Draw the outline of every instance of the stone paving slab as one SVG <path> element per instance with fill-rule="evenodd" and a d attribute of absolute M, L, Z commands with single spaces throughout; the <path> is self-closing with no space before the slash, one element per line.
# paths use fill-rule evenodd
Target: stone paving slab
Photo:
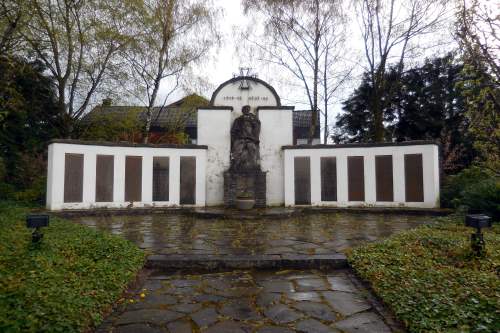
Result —
<path fill-rule="evenodd" d="M 135 294 L 122 302 L 97 330 L 98 333 L 111 332 L 145 332 L 182 333 L 187 332 L 246 333 L 335 332 L 359 332 L 382 333 L 391 331 L 385 320 L 365 297 L 367 291 L 362 289 L 355 283 L 349 283 L 355 278 L 349 270 L 330 270 L 326 271 L 310 270 L 233 270 L 228 272 L 191 274 L 182 271 L 170 274 L 158 271 L 149 276 Z M 307 290 L 300 291 L 305 285 Z M 341 289 L 349 291 L 337 291 Z"/>
<path fill-rule="evenodd" d="M 247 268 L 239 265 L 246 260 L 259 261 L 259 266 L 272 268 L 275 263 L 280 267 L 288 267 L 300 260 L 309 260 L 313 257 L 317 262 L 304 268 L 315 268 L 321 264 L 323 259 L 330 259 L 332 255 L 341 253 L 348 248 L 387 237 L 395 233 L 428 223 L 432 223 L 433 217 L 390 214 L 350 214 L 333 212 L 328 214 L 319 214 L 287 217 L 286 219 L 278 219 L 270 217 L 262 217 L 256 220 L 226 219 L 205 219 L 179 214 L 126 215 L 106 216 L 90 216 L 74 218 L 75 222 L 121 236 L 135 243 L 149 254 L 162 255 L 173 265 L 176 258 L 175 267 L 182 268 L 187 255 L 192 264 L 212 258 L 210 263 L 215 265 L 218 259 L 222 258 L 229 263 L 226 267 Z"/>

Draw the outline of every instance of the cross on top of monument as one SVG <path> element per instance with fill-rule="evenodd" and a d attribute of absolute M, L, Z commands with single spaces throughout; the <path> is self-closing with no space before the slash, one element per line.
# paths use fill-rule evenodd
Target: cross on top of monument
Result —
<path fill-rule="evenodd" d="M 240 84 L 239 89 L 243 90 L 250 89 L 250 84 L 248 80 L 246 78 L 248 77 L 257 78 L 257 74 L 252 74 L 252 68 L 250 67 L 241 67 L 239 68 L 240 72 L 239 74 L 233 74 L 234 77 L 243 77 L 244 79 L 240 81 Z"/>

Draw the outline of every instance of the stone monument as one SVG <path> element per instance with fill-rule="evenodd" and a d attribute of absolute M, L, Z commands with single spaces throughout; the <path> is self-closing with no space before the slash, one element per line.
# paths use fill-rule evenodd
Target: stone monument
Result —
<path fill-rule="evenodd" d="M 242 107 L 242 115 L 234 120 L 231 130 L 231 147 L 230 166 L 229 170 L 224 173 L 224 197 L 225 205 L 230 207 L 234 206 L 237 200 L 253 201 L 256 207 L 266 207 L 266 174 L 261 170 L 259 148 L 260 122 L 256 115 L 251 112 L 249 104 Z"/>

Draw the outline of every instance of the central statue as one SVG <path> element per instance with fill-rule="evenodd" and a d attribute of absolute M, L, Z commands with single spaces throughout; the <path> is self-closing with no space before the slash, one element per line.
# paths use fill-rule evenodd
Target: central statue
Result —
<path fill-rule="evenodd" d="M 231 129 L 231 171 L 243 172 L 256 171 L 260 170 L 259 138 L 261 125 L 259 120 L 254 114 L 250 112 L 250 105 L 245 105 L 242 109 L 242 116 L 238 117 L 234 122 Z"/>

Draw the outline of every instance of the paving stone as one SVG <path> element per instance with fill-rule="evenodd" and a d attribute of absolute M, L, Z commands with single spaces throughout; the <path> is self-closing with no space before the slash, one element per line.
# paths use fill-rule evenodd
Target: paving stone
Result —
<path fill-rule="evenodd" d="M 122 314 L 118 319 L 117 324 L 120 325 L 130 324 L 137 323 L 151 323 L 157 325 L 161 325 L 166 323 L 180 318 L 185 315 L 172 311 L 168 310 L 152 309 L 142 309 L 144 310 L 128 311 Z"/>
<path fill-rule="evenodd" d="M 176 321 L 168 324 L 167 325 L 167 326 L 169 333 L 191 333 L 192 331 L 192 327 L 190 322 L 186 321 Z M 142 333 L 141 331 L 137 331 L 137 333 L 141 332 Z"/>
<path fill-rule="evenodd" d="M 254 309 L 248 301 L 239 300 L 233 301 L 224 304 L 220 311 L 222 315 L 238 320 L 258 320 L 262 318 L 260 314 L 254 310 Z"/>
<path fill-rule="evenodd" d="M 337 312 L 338 312 L 344 316 L 349 316 L 362 311 L 365 311 L 371 308 L 370 304 L 361 296 L 357 294 L 337 291 L 331 292 L 323 292 L 323 295 L 331 307 Z"/>
<path fill-rule="evenodd" d="M 346 333 L 371 333 L 375 332 L 380 333 L 389 333 L 392 331 L 390 329 L 383 321 L 378 315 L 372 312 L 366 312 L 362 313 L 359 313 L 338 322 L 333 325 Z"/>
<path fill-rule="evenodd" d="M 261 328 L 255 333 L 293 333 L 296 332 L 289 329 L 281 327 L 267 326 L 265 326 Z"/>
<path fill-rule="evenodd" d="M 136 302 L 132 304 L 128 304 L 126 308 L 128 311 L 133 310 L 155 308 L 161 307 L 167 305 L 172 305 L 177 303 L 177 298 L 173 296 L 169 295 L 159 294 L 146 294 L 146 297 L 143 299 L 141 299 Z"/>
<path fill-rule="evenodd" d="M 223 321 L 216 324 L 205 330 L 200 331 L 206 333 L 249 333 L 251 332 L 251 328 L 247 325 L 240 323 L 232 321 Z"/>
<path fill-rule="evenodd" d="M 192 314 L 191 315 L 192 320 L 200 327 L 208 326 L 216 322 L 217 321 L 217 317 L 218 315 L 214 308 L 210 307 L 201 310 Z"/>
<path fill-rule="evenodd" d="M 201 302 L 203 303 L 207 302 L 214 303 L 219 302 L 225 299 L 225 297 L 219 295 L 203 294 L 199 294 L 201 295 L 196 295 L 191 299 L 196 302 Z"/>
<path fill-rule="evenodd" d="M 202 307 L 202 305 L 198 303 L 181 303 L 168 308 L 171 310 L 182 313 L 187 313 L 187 314 L 195 312 L 201 309 Z"/>
<path fill-rule="evenodd" d="M 159 329 L 146 324 L 133 324 L 129 325 L 119 326 L 117 328 L 113 330 L 113 333 L 135 333 L 139 332 L 144 333 L 162 333 L 163 331 Z"/>
<path fill-rule="evenodd" d="M 266 254 L 277 254 L 288 253 L 292 253 L 296 251 L 292 248 L 288 247 L 272 247 L 267 249 L 263 252 Z"/>
<path fill-rule="evenodd" d="M 212 292 L 216 295 L 217 295 L 229 298 L 249 297 L 258 294 L 261 290 L 261 288 L 255 287 L 234 287 L 224 290 L 215 290 Z"/>
<path fill-rule="evenodd" d="M 265 315 L 269 318 L 276 323 L 280 324 L 292 322 L 302 317 L 304 315 L 292 309 L 285 305 L 281 304 L 277 304 L 265 310 Z"/>
<path fill-rule="evenodd" d="M 202 282 L 199 280 L 169 280 L 168 283 L 173 286 L 182 288 L 183 287 L 191 287 L 199 285 Z"/>
<path fill-rule="evenodd" d="M 312 279 L 299 279 L 294 281 L 297 285 L 297 291 L 315 291 L 328 290 L 329 288 L 324 280 L 320 278 L 316 278 Z"/>
<path fill-rule="evenodd" d="M 355 292 L 359 291 L 357 289 L 348 277 L 344 275 L 341 275 L 337 276 L 327 276 L 327 279 L 331 286 L 331 289 L 335 291 L 351 292 Z"/>
<path fill-rule="evenodd" d="M 298 310 L 312 317 L 325 321 L 336 321 L 336 315 L 331 309 L 328 305 L 320 303 L 312 302 L 299 302 L 295 304 L 294 303 L 293 307 Z"/>
<path fill-rule="evenodd" d="M 316 292 L 312 291 L 308 291 L 306 292 L 294 292 L 286 293 L 286 297 L 291 300 L 296 301 L 311 301 L 318 302 L 322 301 L 320 295 Z"/>
<path fill-rule="evenodd" d="M 152 279 L 148 279 L 145 283 L 142 288 L 147 290 L 148 291 L 155 291 L 164 287 L 162 280 Z"/>
<path fill-rule="evenodd" d="M 161 293 L 175 295 L 191 295 L 195 293 L 197 291 L 192 287 L 174 287 L 172 286 L 168 288 L 160 291 Z"/>
<path fill-rule="evenodd" d="M 268 281 L 263 281 L 261 284 L 266 292 L 290 292 L 294 291 L 294 288 L 291 282 L 284 280 L 270 280 Z"/>
<path fill-rule="evenodd" d="M 212 279 L 210 280 L 205 280 L 204 282 L 209 286 L 214 289 L 219 290 L 224 290 L 232 287 L 230 281 L 227 281 L 227 279 Z"/>
<path fill-rule="evenodd" d="M 295 327 L 296 327 L 297 331 L 303 333 L 341 333 L 336 329 L 328 326 L 315 319 L 307 319 L 298 322 Z M 373 331 L 372 333 L 378 333 L 374 331 Z"/>
<path fill-rule="evenodd" d="M 257 305 L 264 308 L 269 306 L 270 305 L 274 304 L 279 303 L 279 302 L 281 298 L 281 294 L 277 293 L 272 293 L 262 292 L 264 293 L 260 293 L 257 297 L 257 302 L 256 300 Z"/>

